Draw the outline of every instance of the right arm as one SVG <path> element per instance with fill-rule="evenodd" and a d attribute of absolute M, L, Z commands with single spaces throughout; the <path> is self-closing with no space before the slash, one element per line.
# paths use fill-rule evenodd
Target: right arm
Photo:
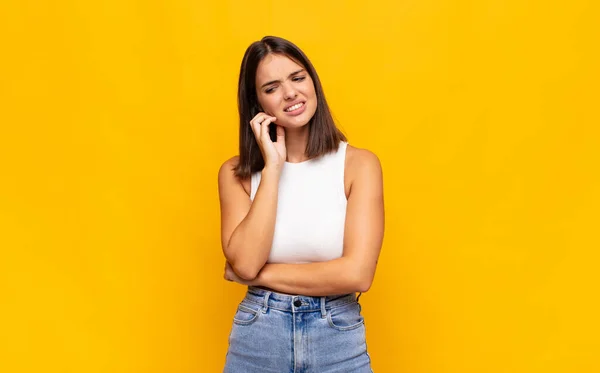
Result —
<path fill-rule="evenodd" d="M 253 280 L 267 261 L 272 246 L 277 208 L 279 181 L 281 171 L 286 159 L 285 135 L 284 128 L 276 126 L 277 137 L 276 142 L 272 142 L 269 135 L 269 124 L 277 118 L 259 112 L 250 123 L 265 162 L 262 172 L 262 178 L 253 202 L 251 202 L 239 179 L 234 175 L 234 168 L 240 158 L 235 157 L 225 162 L 219 172 L 219 192 L 221 212 L 221 238 L 224 255 L 236 274 L 241 278 L 247 280 Z"/>
<path fill-rule="evenodd" d="M 277 170 L 265 167 L 262 171 L 262 177 L 253 202 L 251 202 L 239 179 L 235 175 L 233 169 L 237 162 L 238 157 L 234 157 L 223 164 L 219 172 L 219 189 L 221 213 L 221 238 L 224 255 L 237 275 L 246 280 L 253 280 L 267 261 L 272 244 L 277 207 L 277 201 L 279 181 L 279 174 Z"/>

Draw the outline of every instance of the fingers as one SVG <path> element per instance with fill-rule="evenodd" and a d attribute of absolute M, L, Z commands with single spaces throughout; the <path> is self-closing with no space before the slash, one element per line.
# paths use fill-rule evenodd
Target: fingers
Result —
<path fill-rule="evenodd" d="M 250 122 L 250 124 L 256 138 L 258 139 L 260 136 L 260 124 L 267 116 L 267 115 L 263 113 L 258 113 Z"/>
<path fill-rule="evenodd" d="M 231 266 L 227 260 L 225 265 L 224 272 L 224 279 L 228 281 L 233 281 L 232 274 L 233 270 Z"/>
<path fill-rule="evenodd" d="M 269 130 L 269 124 L 276 118 L 272 117 L 268 117 L 268 118 L 261 122 L 261 141 L 270 141 Z"/>
<path fill-rule="evenodd" d="M 262 137 L 266 134 L 265 139 L 270 139 L 268 135 L 268 125 L 277 118 L 271 116 L 264 113 L 259 113 L 250 121 L 250 125 L 253 132 L 257 141 L 260 142 Z"/>

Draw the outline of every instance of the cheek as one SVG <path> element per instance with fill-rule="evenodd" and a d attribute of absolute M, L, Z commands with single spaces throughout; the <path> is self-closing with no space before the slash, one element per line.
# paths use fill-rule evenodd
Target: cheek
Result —
<path fill-rule="evenodd" d="M 307 86 L 305 91 L 307 96 L 312 98 L 315 99 L 316 99 L 316 92 L 314 86 L 311 81 L 311 84 L 308 86 Z"/>
<path fill-rule="evenodd" d="M 276 105 L 276 103 L 275 105 L 276 99 L 272 96 L 276 96 L 273 94 L 269 95 L 263 95 L 263 96 L 259 98 L 259 103 L 264 111 L 272 111 Z"/>
<path fill-rule="evenodd" d="M 312 105 L 311 105 L 314 111 L 316 111 L 316 108 L 318 104 L 318 102 L 316 94 L 314 90 L 310 90 L 312 91 L 307 92 L 306 96 L 309 101 L 312 102 Z"/>

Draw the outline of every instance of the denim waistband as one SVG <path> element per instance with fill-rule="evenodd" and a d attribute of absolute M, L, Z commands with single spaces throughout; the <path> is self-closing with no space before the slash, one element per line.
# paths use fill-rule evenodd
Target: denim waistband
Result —
<path fill-rule="evenodd" d="M 298 313 L 296 312 L 309 312 L 320 311 L 324 314 L 327 310 L 358 301 L 355 293 L 351 293 L 338 295 L 320 296 L 290 295 L 267 290 L 259 287 L 249 286 L 244 300 L 261 305 L 264 313 L 269 307 L 283 311 Z"/>

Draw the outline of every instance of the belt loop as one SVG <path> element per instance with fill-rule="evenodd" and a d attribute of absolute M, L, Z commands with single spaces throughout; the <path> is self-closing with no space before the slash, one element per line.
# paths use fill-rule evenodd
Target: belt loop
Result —
<path fill-rule="evenodd" d="M 324 296 L 320 297 L 321 313 L 322 318 L 324 318 L 326 317 L 326 313 L 325 302 L 326 298 L 327 297 Z"/>
<path fill-rule="evenodd" d="M 362 295 L 362 291 L 361 293 L 360 291 L 356 299 L 357 303 L 358 302 L 361 295 Z"/>
<path fill-rule="evenodd" d="M 266 313 L 268 309 L 268 302 L 269 298 L 272 293 L 271 291 L 267 291 L 264 297 L 264 302 L 263 304 L 262 313 Z"/>

